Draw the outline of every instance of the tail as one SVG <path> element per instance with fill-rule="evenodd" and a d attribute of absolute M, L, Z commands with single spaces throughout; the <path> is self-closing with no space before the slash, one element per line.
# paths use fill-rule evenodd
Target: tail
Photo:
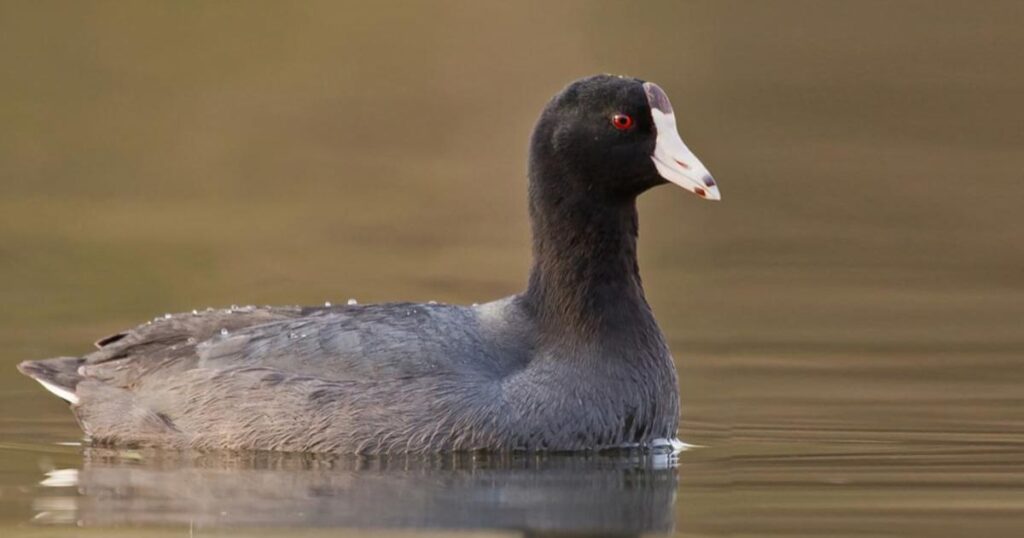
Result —
<path fill-rule="evenodd" d="M 83 378 L 78 372 L 78 368 L 83 364 L 84 359 L 77 357 L 60 357 L 35 361 L 24 361 L 17 366 L 19 371 L 37 381 L 47 390 L 71 404 L 77 404 L 79 399 L 76 393 L 76 387 Z"/>

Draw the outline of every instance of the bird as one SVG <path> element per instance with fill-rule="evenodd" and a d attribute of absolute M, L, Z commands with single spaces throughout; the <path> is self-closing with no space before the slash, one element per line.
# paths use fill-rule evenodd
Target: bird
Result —
<path fill-rule="evenodd" d="M 655 83 L 631 77 L 603 74 L 572 81 L 545 104 L 529 140 L 527 199 L 532 235 L 532 262 L 524 292 L 474 305 L 394 303 L 218 308 L 171 314 L 104 338 L 88 354 L 21 362 L 19 370 L 68 403 L 88 442 L 95 446 L 152 447 L 186 450 L 260 450 L 315 453 L 424 454 L 475 451 L 498 452 L 580 452 L 627 448 L 658 450 L 678 448 L 679 390 L 673 357 L 644 294 L 637 259 L 638 195 L 658 185 L 675 184 L 707 200 L 721 200 L 717 183 L 679 136 L 674 110 L 664 90 Z"/>

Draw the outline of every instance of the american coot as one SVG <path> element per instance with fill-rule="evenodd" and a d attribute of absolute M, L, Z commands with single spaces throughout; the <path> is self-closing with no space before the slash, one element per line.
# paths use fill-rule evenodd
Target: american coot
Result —
<path fill-rule="evenodd" d="M 637 196 L 650 188 L 670 181 L 709 200 L 720 199 L 714 180 L 678 136 L 671 103 L 658 85 L 631 78 L 601 75 L 575 81 L 549 101 L 533 131 L 529 158 L 529 210 L 533 231 L 533 265 L 524 293 L 477 306 L 399 303 L 313 307 L 242 307 L 171 315 L 97 341 L 97 350 L 82 357 L 63 357 L 20 363 L 19 369 L 68 402 L 89 439 L 98 444 L 214 449 L 257 449 L 318 452 L 384 453 L 477 450 L 576 451 L 628 446 L 661 447 L 674 442 L 679 414 L 677 379 L 671 355 L 644 296 L 636 258 Z"/>

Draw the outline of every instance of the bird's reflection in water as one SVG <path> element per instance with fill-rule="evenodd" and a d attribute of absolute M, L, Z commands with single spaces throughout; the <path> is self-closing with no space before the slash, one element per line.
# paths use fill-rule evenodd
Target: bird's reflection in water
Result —
<path fill-rule="evenodd" d="M 81 471 L 61 470 L 47 478 L 55 487 L 77 486 L 78 495 L 61 510 L 40 511 L 36 521 L 71 522 L 88 526 L 130 525 L 255 526 L 282 526 L 524 530 L 530 534 L 553 532 L 620 534 L 670 531 L 673 525 L 673 504 L 677 483 L 675 455 L 624 453 L 583 456 L 535 456 L 453 455 L 430 457 L 367 458 L 267 453 L 190 453 L 86 448 Z"/>

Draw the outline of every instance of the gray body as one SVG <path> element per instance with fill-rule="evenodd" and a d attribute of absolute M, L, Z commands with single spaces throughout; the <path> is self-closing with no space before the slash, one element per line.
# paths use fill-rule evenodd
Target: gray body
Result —
<path fill-rule="evenodd" d="M 566 353 L 587 353 L 548 347 L 532 338 L 537 333 L 517 296 L 474 307 L 433 304 L 359 305 L 301 309 L 297 307 L 228 309 L 173 315 L 98 342 L 99 349 L 89 355 L 22 363 L 24 373 L 73 390 L 78 399 L 71 408 L 93 443 L 209 449 L 263 449 L 293 451 L 379 453 L 473 450 L 574 450 L 657 443 L 674 435 L 678 416 L 675 371 L 665 346 L 648 359 L 659 367 L 657 372 L 639 372 L 636 360 L 581 360 Z M 606 365 L 605 371 L 592 369 L 590 362 Z"/>

